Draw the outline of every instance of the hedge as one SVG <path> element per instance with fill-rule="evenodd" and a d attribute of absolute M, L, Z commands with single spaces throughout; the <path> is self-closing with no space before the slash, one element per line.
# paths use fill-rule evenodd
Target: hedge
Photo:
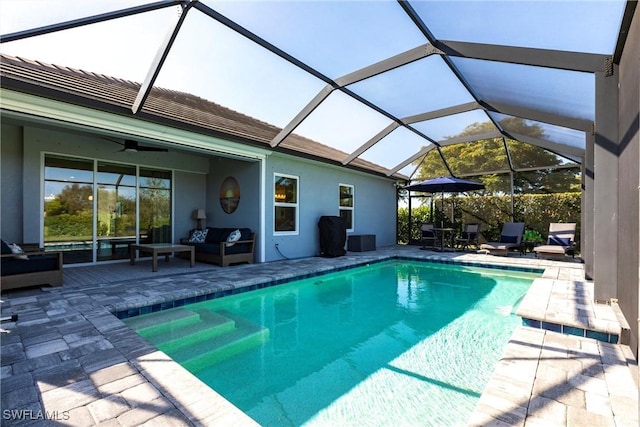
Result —
<path fill-rule="evenodd" d="M 434 213 L 433 222 L 438 225 L 442 222 L 443 226 L 462 229 L 463 224 L 475 222 L 481 224 L 481 241 L 490 241 L 498 239 L 504 222 L 512 222 L 511 215 L 511 196 L 465 196 L 463 197 L 450 197 L 442 200 L 438 197 L 434 199 Z M 581 204 L 581 193 L 577 192 L 551 194 L 527 194 L 514 196 L 514 222 L 524 222 L 526 230 L 534 230 L 538 232 L 546 239 L 550 222 L 559 222 L 576 223 L 576 240 L 579 244 Z M 412 209 L 411 243 L 418 241 L 420 237 L 420 228 L 423 223 L 430 222 L 431 215 L 430 206 L 419 206 Z M 398 244 L 409 244 L 408 215 L 408 208 L 404 207 L 398 209 Z M 454 221 L 451 221 L 451 213 L 453 205 Z"/>

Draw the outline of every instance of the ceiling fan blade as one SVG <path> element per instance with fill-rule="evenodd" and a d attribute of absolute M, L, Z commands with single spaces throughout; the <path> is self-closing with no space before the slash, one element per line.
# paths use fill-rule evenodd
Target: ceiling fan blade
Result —
<path fill-rule="evenodd" d="M 143 146 L 138 145 L 137 150 L 137 151 L 141 151 L 160 152 L 168 152 L 168 149 L 164 148 L 157 147 Z"/>
<path fill-rule="evenodd" d="M 139 145 L 137 141 L 133 140 L 124 140 L 124 148 L 120 151 L 136 152 L 140 151 L 157 152 L 168 152 L 168 149 L 164 148 Z"/>

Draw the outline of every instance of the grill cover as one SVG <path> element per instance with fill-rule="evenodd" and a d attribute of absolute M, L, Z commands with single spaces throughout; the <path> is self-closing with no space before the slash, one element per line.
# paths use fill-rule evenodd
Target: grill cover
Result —
<path fill-rule="evenodd" d="M 344 219 L 338 216 L 321 216 L 318 223 L 320 235 L 320 247 L 321 255 L 325 257 L 336 257 L 346 255 L 345 245 L 346 241 L 346 225 Z"/>

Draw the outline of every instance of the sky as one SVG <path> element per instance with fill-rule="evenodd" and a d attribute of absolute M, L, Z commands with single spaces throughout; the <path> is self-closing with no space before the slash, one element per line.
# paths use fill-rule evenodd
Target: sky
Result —
<path fill-rule="evenodd" d="M 224 1 L 204 0 L 206 4 L 330 78 L 337 78 L 378 61 L 424 44 L 427 40 L 395 1 Z M 326 84 L 321 80 L 267 51 L 196 10 L 191 9 L 156 82 L 157 86 L 191 93 L 283 128 Z M 410 3 L 437 38 L 553 49 L 611 53 L 614 49 L 624 1 L 602 1 L 545 1 L 419 1 Z M 0 45 L 2 53 L 140 82 L 144 80 L 158 47 L 179 16 L 180 8 L 176 6 L 162 10 Z M 472 101 L 472 97 L 439 56 L 433 56 L 352 85 L 348 88 L 368 100 L 377 103 L 398 118 Z M 523 73 L 533 73 L 504 64 L 478 64 L 478 60 L 459 60 L 460 68 L 470 69 L 469 74 L 482 89 L 484 82 L 488 94 L 501 93 L 514 103 L 526 98 L 536 108 L 554 106 L 559 112 L 572 114 L 575 109 L 582 115 L 593 110 L 593 82 L 583 76 L 561 76 L 554 70 L 548 70 L 537 86 L 523 80 Z M 335 90 L 294 132 L 347 152 L 355 150 L 391 123 L 391 119 Z M 127 0 L 0 0 L 0 32 L 4 34 L 152 2 Z M 364 153 L 363 158 L 391 168 L 427 143 L 404 128 L 393 132 L 383 144 Z M 415 125 L 435 140 L 458 134 L 468 125 L 483 118 L 488 121 L 485 113 L 476 113 Z M 554 101 L 560 97 L 573 100 L 573 104 Z"/>

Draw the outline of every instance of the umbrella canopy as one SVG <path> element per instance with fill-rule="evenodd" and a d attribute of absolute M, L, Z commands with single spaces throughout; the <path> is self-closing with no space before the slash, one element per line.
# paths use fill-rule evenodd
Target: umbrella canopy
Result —
<path fill-rule="evenodd" d="M 484 189 L 485 185 L 482 183 L 460 179 L 453 177 L 440 177 L 424 181 L 404 187 L 404 189 L 411 191 L 418 191 L 430 193 L 441 193 L 443 206 L 444 206 L 444 193 L 461 192 Z M 452 204 L 451 221 L 454 222 L 454 210 Z M 409 197 L 409 211 L 411 211 L 411 197 Z M 411 229 L 411 218 L 409 212 L 409 226 Z M 431 214 L 431 220 L 433 220 L 433 207 L 432 205 Z M 441 220 L 441 228 L 444 228 L 444 222 Z"/>
<path fill-rule="evenodd" d="M 424 181 L 404 187 L 406 190 L 413 191 L 419 191 L 431 193 L 460 192 L 485 189 L 485 185 L 481 183 L 450 177 L 440 177 Z"/>

